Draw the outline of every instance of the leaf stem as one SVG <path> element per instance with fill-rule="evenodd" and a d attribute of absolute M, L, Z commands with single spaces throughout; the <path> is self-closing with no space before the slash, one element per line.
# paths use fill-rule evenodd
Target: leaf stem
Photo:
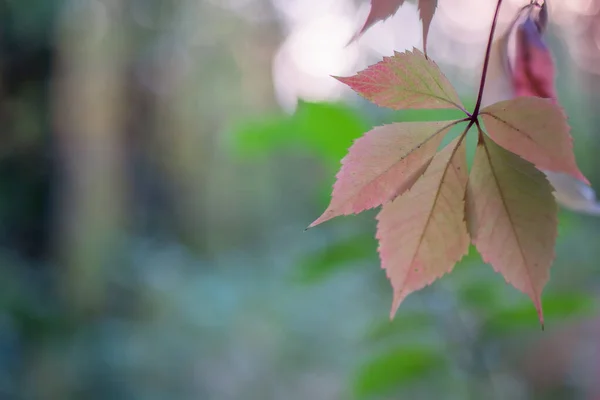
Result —
<path fill-rule="evenodd" d="M 499 12 L 502 2 L 502 0 L 498 0 L 488 40 L 487 46 L 481 79 L 479 89 L 477 100 L 474 110 L 471 116 L 471 120 L 476 120 L 478 116 L 480 111 L 484 87 L 485 87 L 486 78 L 489 64 L 493 39 L 497 23 Z"/>

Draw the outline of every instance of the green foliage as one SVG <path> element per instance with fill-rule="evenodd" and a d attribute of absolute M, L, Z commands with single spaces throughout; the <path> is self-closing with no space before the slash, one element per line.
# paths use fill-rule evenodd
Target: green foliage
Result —
<path fill-rule="evenodd" d="M 357 398 L 367 398 L 389 392 L 393 389 L 404 385 L 408 385 L 427 375 L 435 373 L 441 373 L 446 365 L 446 360 L 438 349 L 427 346 L 410 346 L 406 345 L 389 350 L 362 366 L 358 372 L 354 382 L 354 392 Z"/>
<path fill-rule="evenodd" d="M 295 149 L 302 148 L 315 154 L 328 164 L 337 166 L 339 159 L 343 156 L 354 139 L 360 137 L 367 128 L 367 124 L 357 111 L 343 104 L 323 103 L 315 103 L 300 101 L 294 115 L 276 115 L 266 118 L 262 117 L 255 121 L 243 121 L 233 128 L 234 147 L 241 156 L 263 156 L 275 150 Z"/>
<path fill-rule="evenodd" d="M 307 254 L 298 260 L 298 272 L 297 279 L 303 283 L 316 283 L 333 275 L 338 271 L 342 271 L 360 263 L 360 262 L 373 259 L 378 244 L 372 234 L 357 234 L 357 235 L 342 239 L 319 250 Z"/>

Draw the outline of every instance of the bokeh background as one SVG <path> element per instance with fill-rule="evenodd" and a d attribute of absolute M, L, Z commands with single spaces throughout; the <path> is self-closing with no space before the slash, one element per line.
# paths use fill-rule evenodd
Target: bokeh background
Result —
<path fill-rule="evenodd" d="M 407 299 L 392 323 L 388 318 L 392 292 L 379 265 L 372 212 L 337 219 L 304 233 L 304 228 L 325 209 L 339 161 L 353 140 L 374 125 L 392 121 L 440 118 L 440 112 L 390 112 L 365 103 L 329 75 L 349 75 L 394 52 L 422 46 L 416 5 L 409 1 L 394 17 L 373 27 L 356 43 L 345 46 L 369 12 L 367 0 L 0 0 L 0 399 L 267 400 L 432 399 L 600 399 L 600 219 L 561 211 L 556 263 L 543 297 L 547 330 L 541 331 L 530 299 L 510 287 L 472 250 L 450 275 Z M 557 59 L 559 98 L 569 113 L 580 167 L 596 187 L 600 185 L 600 0 L 552 0 L 549 40 Z M 466 104 L 473 104 L 494 0 L 441 0 L 430 31 L 429 52 L 455 84 Z M 506 1 L 500 19 L 501 30 L 525 1 Z"/>

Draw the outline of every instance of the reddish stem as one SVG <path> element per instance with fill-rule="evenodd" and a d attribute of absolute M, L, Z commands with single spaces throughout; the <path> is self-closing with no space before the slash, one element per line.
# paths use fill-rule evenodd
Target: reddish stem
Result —
<path fill-rule="evenodd" d="M 478 95 L 475 107 L 471 117 L 474 121 L 478 117 L 481 106 L 483 92 L 485 85 L 491 52 L 492 43 L 497 23 L 499 12 L 501 6 L 502 0 L 498 0 L 491 28 L 486 51 L 483 68 L 482 75 L 480 83 Z"/>

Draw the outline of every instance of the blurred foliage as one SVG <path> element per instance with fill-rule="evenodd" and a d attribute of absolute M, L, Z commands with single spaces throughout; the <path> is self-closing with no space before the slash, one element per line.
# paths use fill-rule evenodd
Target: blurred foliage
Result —
<path fill-rule="evenodd" d="M 280 112 L 273 86 L 272 63 L 288 32 L 282 7 L 303 2 L 190 0 L 173 1 L 145 0 L 0 0 L 0 271 L 0 399 L 94 399 L 321 400 L 421 398 L 499 398 L 524 399 L 583 398 L 592 391 L 593 361 L 581 356 L 598 350 L 597 338 L 589 337 L 598 318 L 598 220 L 561 212 L 560 239 L 552 279 L 543 297 L 547 329 L 542 333 L 528 298 L 508 287 L 472 250 L 452 275 L 406 300 L 392 322 L 387 317 L 392 293 L 378 260 L 372 213 L 334 220 L 321 227 L 302 232 L 327 204 L 336 171 L 350 144 L 372 126 L 395 121 L 455 118 L 458 113 L 434 111 L 392 111 L 375 108 L 354 96 L 346 103 L 300 101 L 293 113 Z M 566 105 L 578 131 L 591 131 L 596 114 L 572 98 Z M 594 165 L 593 152 L 584 156 L 582 165 Z"/>

